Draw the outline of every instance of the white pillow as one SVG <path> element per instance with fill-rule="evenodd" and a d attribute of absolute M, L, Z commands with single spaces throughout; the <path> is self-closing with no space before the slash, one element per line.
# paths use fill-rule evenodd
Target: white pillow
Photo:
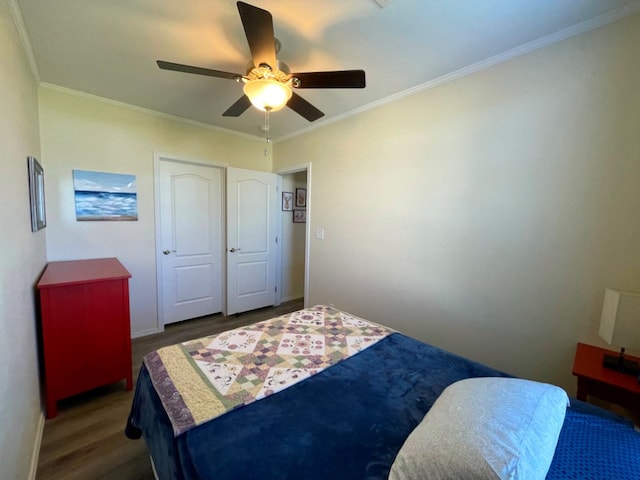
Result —
<path fill-rule="evenodd" d="M 550 466 L 569 401 L 565 390 L 555 386 L 521 379 L 491 377 L 465 379 L 448 386 L 437 399 L 422 421 L 409 436 L 398 453 L 390 471 L 389 480 L 493 479 L 531 480 L 544 479 Z"/>

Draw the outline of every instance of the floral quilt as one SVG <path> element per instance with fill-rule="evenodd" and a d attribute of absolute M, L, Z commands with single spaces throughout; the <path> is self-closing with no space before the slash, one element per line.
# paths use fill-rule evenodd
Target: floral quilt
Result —
<path fill-rule="evenodd" d="M 329 306 L 320 305 L 222 333 L 162 348 L 145 356 L 144 363 L 172 424 L 175 436 L 232 410 L 278 392 L 319 372 L 328 367 L 357 353 L 391 334 L 393 330 L 346 313 Z"/>

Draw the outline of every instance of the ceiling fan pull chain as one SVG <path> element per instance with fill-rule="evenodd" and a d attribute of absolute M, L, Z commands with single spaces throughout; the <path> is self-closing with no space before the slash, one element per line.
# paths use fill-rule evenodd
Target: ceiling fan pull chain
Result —
<path fill-rule="evenodd" d="M 267 144 L 271 142 L 270 133 L 270 111 L 271 109 L 267 107 L 266 109 L 265 107 L 265 140 Z"/>

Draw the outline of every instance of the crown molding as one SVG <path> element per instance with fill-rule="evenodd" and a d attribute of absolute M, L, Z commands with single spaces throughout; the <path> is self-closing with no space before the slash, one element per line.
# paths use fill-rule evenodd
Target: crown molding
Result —
<path fill-rule="evenodd" d="M 298 136 L 359 114 L 456 80 L 507 61 L 617 21 L 640 12 L 640 0 L 635 0 L 623 7 L 564 29 L 531 42 L 519 46 L 426 82 L 331 118 L 324 120 L 292 133 L 273 139 L 274 144 Z M 41 87 L 50 89 L 143 113 L 161 118 L 168 119 L 186 124 L 252 140 L 263 141 L 263 137 L 248 134 L 177 116 L 90 94 L 40 81 L 40 76 L 18 0 L 6 0 L 34 78 Z"/>
<path fill-rule="evenodd" d="M 197 127 L 215 131 L 248 139 L 264 142 L 264 137 L 252 135 L 228 129 L 170 114 L 165 113 L 150 109 L 84 92 L 44 82 L 40 82 L 40 87 L 73 96 L 83 98 L 118 107 L 161 118 L 175 121 Z"/>
<path fill-rule="evenodd" d="M 40 76 L 26 27 L 23 18 L 21 10 L 16 0 L 7 0 L 7 2 L 12 18 L 17 31 L 26 57 L 35 80 L 38 85 L 40 82 Z"/>
<path fill-rule="evenodd" d="M 379 107 L 456 80 L 507 61 L 573 37 L 604 26 L 640 12 L 640 0 L 635 0 L 625 6 L 594 18 L 580 23 L 506 51 L 418 85 L 363 106 L 297 131 L 272 140 L 276 143 L 307 133 L 311 131 Z"/>

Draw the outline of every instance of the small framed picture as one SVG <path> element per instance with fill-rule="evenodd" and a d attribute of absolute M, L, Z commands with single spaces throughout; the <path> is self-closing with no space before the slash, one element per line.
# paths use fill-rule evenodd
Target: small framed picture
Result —
<path fill-rule="evenodd" d="M 28 165 L 30 201 L 31 219 L 31 223 L 32 231 L 35 232 L 46 227 L 45 199 L 44 188 L 44 172 L 42 167 L 35 157 L 27 156 Z"/>
<path fill-rule="evenodd" d="M 306 210 L 294 210 L 293 213 L 293 223 L 306 223 Z"/>
<path fill-rule="evenodd" d="M 293 192 L 282 192 L 282 211 L 292 211 L 293 209 Z"/>
<path fill-rule="evenodd" d="M 306 208 L 307 203 L 306 199 L 306 195 L 307 191 L 306 188 L 296 188 L 295 207 L 298 208 Z"/>

